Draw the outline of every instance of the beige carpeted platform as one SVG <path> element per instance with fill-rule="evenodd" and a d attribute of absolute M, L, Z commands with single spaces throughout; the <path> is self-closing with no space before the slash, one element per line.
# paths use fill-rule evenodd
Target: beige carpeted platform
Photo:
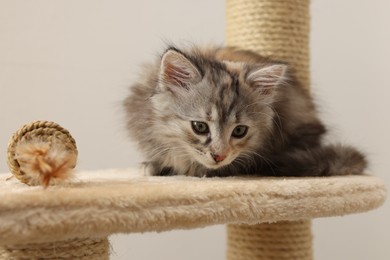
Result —
<path fill-rule="evenodd" d="M 286 220 L 297 220 L 342 215 L 366 211 L 379 207 L 384 201 L 386 193 L 383 182 L 374 176 L 354 176 L 315 178 L 253 178 L 237 177 L 226 178 L 162 177 L 141 176 L 138 169 L 118 169 L 89 172 L 79 172 L 73 183 L 59 186 L 50 186 L 46 190 L 40 186 L 30 187 L 14 179 L 6 181 L 10 174 L 0 174 L 0 245 L 10 244 L 37 243 L 78 238 L 103 237 L 116 232 L 126 233 L 169 230 L 174 229 L 187 229 L 217 224 L 234 223 L 253 224 Z"/>

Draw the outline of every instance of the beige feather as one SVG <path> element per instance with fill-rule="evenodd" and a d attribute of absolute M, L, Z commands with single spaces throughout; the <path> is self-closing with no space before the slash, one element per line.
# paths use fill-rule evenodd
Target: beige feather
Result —
<path fill-rule="evenodd" d="M 46 187 L 52 182 L 69 180 L 73 174 L 73 169 L 76 165 L 77 155 L 73 152 L 66 149 L 59 143 L 54 142 L 50 143 L 39 140 L 29 140 L 20 143 L 16 146 L 15 153 L 15 158 L 20 164 L 21 171 L 32 178 L 34 183 L 38 183 L 45 187 Z"/>

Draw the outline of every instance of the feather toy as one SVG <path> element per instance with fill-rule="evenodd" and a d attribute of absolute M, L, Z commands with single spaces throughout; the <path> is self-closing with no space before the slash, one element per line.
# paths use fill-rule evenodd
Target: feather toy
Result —
<path fill-rule="evenodd" d="M 76 154 L 70 150 L 64 149 L 63 145 L 56 142 L 51 143 L 32 139 L 34 140 L 28 140 L 18 143 L 15 149 L 15 159 L 19 162 L 21 171 L 30 177 L 34 183 L 40 184 L 45 187 L 46 187 L 52 182 L 56 183 L 70 179 L 73 174 L 73 168 L 75 167 L 77 158 Z"/>

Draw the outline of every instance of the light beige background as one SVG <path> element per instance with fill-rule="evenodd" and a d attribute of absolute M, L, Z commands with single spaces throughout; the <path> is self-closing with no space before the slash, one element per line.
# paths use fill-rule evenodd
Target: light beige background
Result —
<path fill-rule="evenodd" d="M 71 131 L 80 149 L 78 169 L 92 169 L 133 166 L 141 160 L 134 147 L 127 139 L 124 129 L 121 101 L 127 93 L 127 89 L 138 73 L 140 63 L 154 59 L 163 49 L 166 41 L 184 44 L 194 43 L 213 43 L 222 44 L 224 39 L 224 0 L 209 1 L 203 0 L 191 1 L 169 0 L 162 1 L 42 0 L 0 0 L 0 150 L 0 172 L 8 171 L 5 160 L 6 144 L 12 133 L 25 123 L 39 119 L 56 121 Z M 371 170 L 390 184 L 389 136 L 390 130 L 390 28 L 390 1 L 313 0 L 311 9 L 312 13 L 312 80 L 313 90 L 324 118 L 330 125 L 335 139 L 355 144 L 368 152 L 371 163 Z M 390 259 L 390 241 L 389 228 L 390 210 L 388 203 L 377 211 L 358 215 L 316 220 L 314 224 L 316 259 L 352 259 L 357 260 L 376 259 Z M 113 259 L 224 259 L 225 249 L 225 231 L 223 225 L 191 231 L 177 231 L 158 234 L 117 235 L 112 238 Z"/>

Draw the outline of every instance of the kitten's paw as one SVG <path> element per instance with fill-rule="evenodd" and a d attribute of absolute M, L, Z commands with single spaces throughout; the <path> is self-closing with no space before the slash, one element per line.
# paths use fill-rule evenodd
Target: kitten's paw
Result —
<path fill-rule="evenodd" d="M 172 167 L 161 167 L 158 163 L 154 162 L 144 162 L 142 163 L 143 167 L 144 176 L 169 176 L 176 175 Z"/>
<path fill-rule="evenodd" d="M 366 158 L 365 155 L 353 147 L 347 146 L 336 145 L 334 148 L 338 156 L 338 160 L 333 164 L 338 165 L 339 169 L 335 168 L 334 171 L 340 170 L 339 171 L 338 175 L 357 175 L 362 174 L 367 167 L 368 163 Z"/>
<path fill-rule="evenodd" d="M 141 165 L 141 169 L 143 174 L 141 175 L 146 176 L 152 176 L 156 175 L 155 172 L 155 170 L 151 162 L 143 162 Z"/>

